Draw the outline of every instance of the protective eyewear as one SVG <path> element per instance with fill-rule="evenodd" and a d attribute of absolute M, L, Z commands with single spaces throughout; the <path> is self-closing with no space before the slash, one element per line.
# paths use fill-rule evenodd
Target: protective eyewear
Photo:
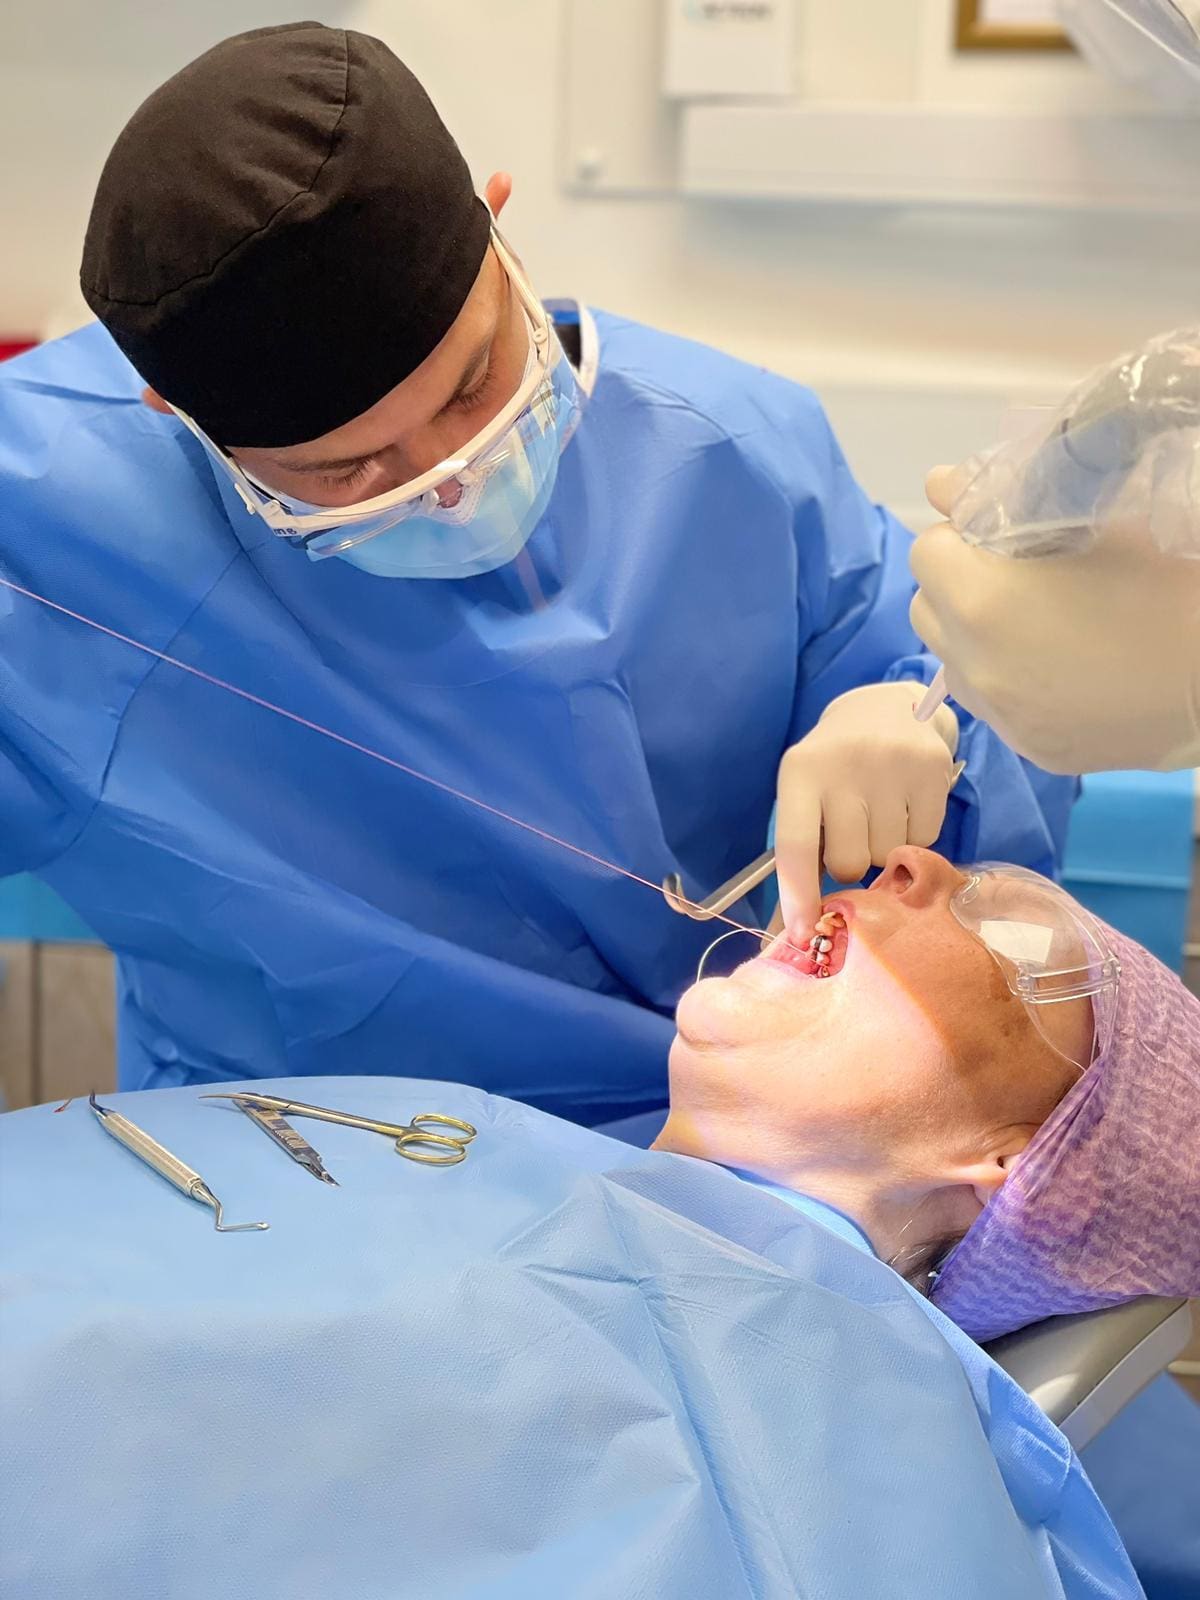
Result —
<path fill-rule="evenodd" d="M 1055 1052 L 1084 1072 L 1106 1049 L 1112 1034 L 1121 969 L 1120 962 L 1102 927 L 1058 886 L 1023 868 L 1001 863 L 983 863 L 964 868 L 968 879 L 951 897 L 950 910 L 961 926 L 986 947 L 1003 973 L 1010 992 L 1023 1002 L 1035 1027 Z M 1091 1002 L 1093 1026 L 1091 1044 L 1073 1055 L 1064 1049 L 1053 1028 L 1048 1007 L 1083 998 Z"/>
<path fill-rule="evenodd" d="M 451 458 L 443 460 L 420 475 L 383 494 L 350 506 L 320 507 L 286 498 L 253 479 L 183 411 L 174 412 L 230 477 L 237 494 L 250 513 L 260 516 L 276 535 L 306 542 L 316 535 L 338 529 L 341 537 L 321 541 L 313 556 L 334 556 L 414 516 L 439 516 L 449 521 L 464 521 L 477 495 L 475 491 L 507 454 L 514 431 L 527 430 L 542 435 L 558 433 L 560 449 L 578 418 L 579 396 L 569 364 L 555 334 L 551 320 L 530 285 L 519 262 L 493 223 L 490 243 L 518 299 L 528 330 L 530 349 L 521 383 L 497 414 Z"/>

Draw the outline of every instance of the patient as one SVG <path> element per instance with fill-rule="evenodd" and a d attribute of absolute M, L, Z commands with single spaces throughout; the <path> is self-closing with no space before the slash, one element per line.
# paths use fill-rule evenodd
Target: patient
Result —
<path fill-rule="evenodd" d="M 1200 1003 L 1148 952 L 1093 919 L 1058 887 L 1017 869 L 959 871 L 929 851 L 903 847 L 870 890 L 845 892 L 827 903 L 827 952 L 782 937 L 726 977 L 702 978 L 681 1000 L 670 1064 L 671 1110 L 655 1148 L 704 1158 L 826 1202 L 859 1224 L 875 1250 L 980 1341 L 1050 1315 L 1108 1305 L 1144 1293 L 1200 1295 L 1200 1143 L 1194 1134 L 1200 1082 Z"/>
<path fill-rule="evenodd" d="M 705 1160 L 647 1152 L 476 1087 L 407 1078 L 254 1079 L 247 1089 L 334 1105 L 394 1124 L 435 1108 L 478 1128 L 466 1160 L 441 1170 L 400 1159 L 391 1140 L 323 1122 L 309 1126 L 339 1183 L 329 1188 L 271 1150 L 245 1118 L 182 1087 L 120 1096 L 121 1109 L 269 1230 L 218 1236 L 201 1210 L 98 1131 L 90 1110 L 33 1107 L 0 1121 L 0 1591 L 30 1600 L 289 1596 L 315 1587 L 331 1597 L 530 1596 L 725 1600 L 733 1595 L 1093 1600 L 1140 1593 L 1118 1539 L 1065 1439 L 967 1337 L 869 1254 L 854 1217 L 881 1256 L 913 1275 L 963 1233 L 933 1292 L 968 1332 L 989 1333 L 1061 1309 L 1196 1280 L 1195 1005 L 1146 954 L 1090 922 L 1041 880 L 987 873 L 972 883 L 922 851 L 900 850 L 871 892 L 845 894 L 811 958 L 778 944 L 767 958 L 688 991 L 671 1064 L 673 1107 L 659 1144 Z M 719 1169 L 722 1164 L 786 1186 L 801 1215 Z M 1095 985 L 1095 993 L 1026 1007 L 1007 986 L 1024 975 L 1037 996 Z"/>

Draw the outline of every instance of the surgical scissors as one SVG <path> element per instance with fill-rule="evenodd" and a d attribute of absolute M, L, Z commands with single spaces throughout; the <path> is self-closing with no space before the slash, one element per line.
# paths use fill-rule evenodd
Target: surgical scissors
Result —
<path fill-rule="evenodd" d="M 228 1094 L 206 1094 L 199 1098 L 228 1099 L 240 1104 L 273 1109 L 283 1115 L 292 1114 L 383 1134 L 395 1139 L 395 1150 L 407 1159 L 426 1164 L 448 1165 L 461 1163 L 467 1155 L 466 1146 L 477 1136 L 477 1129 L 467 1122 L 444 1114 L 428 1113 L 413 1117 L 409 1124 L 395 1124 L 283 1098 L 251 1092 Z M 458 1136 L 430 1130 L 425 1125 L 457 1130 Z M 433 1152 L 412 1148 L 421 1145 L 436 1147 Z"/>
<path fill-rule="evenodd" d="M 663 880 L 662 891 L 668 905 L 673 911 L 699 921 L 706 921 L 720 915 L 762 883 L 775 869 L 775 853 L 773 848 L 763 853 L 739 873 L 735 875 L 702 901 L 693 903 L 684 892 L 682 879 L 679 873 L 668 874 Z M 961 759 L 954 765 L 948 788 L 953 789 L 966 765 Z"/>

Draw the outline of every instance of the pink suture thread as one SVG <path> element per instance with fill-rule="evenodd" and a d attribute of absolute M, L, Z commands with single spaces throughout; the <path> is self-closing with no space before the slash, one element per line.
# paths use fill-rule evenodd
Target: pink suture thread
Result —
<path fill-rule="evenodd" d="M 661 886 L 612 862 L 380 752 L 120 632 L 12 581 L 0 575 L 0 585 L 49 609 L 237 697 L 396 770 L 592 863 L 646 887 L 662 897 Z M 730 928 L 750 934 L 760 934 L 761 930 L 748 927 L 720 913 L 713 913 L 710 919 L 727 924 Z"/>

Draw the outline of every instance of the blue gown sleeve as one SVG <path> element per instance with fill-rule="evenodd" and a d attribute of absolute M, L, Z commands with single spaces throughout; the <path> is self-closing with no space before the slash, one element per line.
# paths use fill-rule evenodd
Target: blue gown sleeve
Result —
<path fill-rule="evenodd" d="M 853 687 L 908 679 L 929 683 L 938 667 L 910 627 L 908 610 L 915 587 L 907 564 L 912 535 L 885 509 L 873 503 L 856 482 L 819 403 L 790 384 L 792 419 L 803 431 L 807 473 L 787 470 L 798 559 L 799 667 L 792 736 L 796 741 L 812 729 L 830 700 Z M 963 862 L 1002 858 L 1055 876 L 1062 860 L 1070 811 L 1080 789 L 1077 779 L 1051 776 L 1014 753 L 989 727 L 955 706 L 960 726 L 959 757 L 968 763 L 949 801 L 945 825 L 935 847 L 949 859 Z M 779 436 L 773 448 L 785 448 Z"/>
<path fill-rule="evenodd" d="M 51 590 L 64 606 L 88 610 L 89 556 L 62 510 L 71 490 L 59 488 L 87 470 L 71 454 L 78 425 L 78 389 L 95 381 L 83 344 L 58 341 L 3 366 L 0 376 L 0 575 L 6 582 L 0 589 L 0 877 L 44 868 L 66 850 L 85 824 L 114 748 L 122 709 L 148 667 L 127 646 L 84 629 L 30 594 Z M 128 582 L 128 572 L 113 563 L 109 581 L 119 592 Z"/>
<path fill-rule="evenodd" d="M 70 716 L 70 689 L 56 677 L 57 655 L 47 637 L 46 618 L 37 614 L 36 606 L 0 588 L 0 878 L 38 869 L 57 857 L 77 834 L 84 820 L 74 811 L 67 768 L 75 753 L 69 750 L 69 730 L 62 725 Z M 103 743 L 107 729 L 89 729 L 85 742 L 89 745 Z M 0 574 L 9 574 L 4 553 L 0 551 Z M 102 766 L 105 752 L 95 751 L 96 765 Z"/>

